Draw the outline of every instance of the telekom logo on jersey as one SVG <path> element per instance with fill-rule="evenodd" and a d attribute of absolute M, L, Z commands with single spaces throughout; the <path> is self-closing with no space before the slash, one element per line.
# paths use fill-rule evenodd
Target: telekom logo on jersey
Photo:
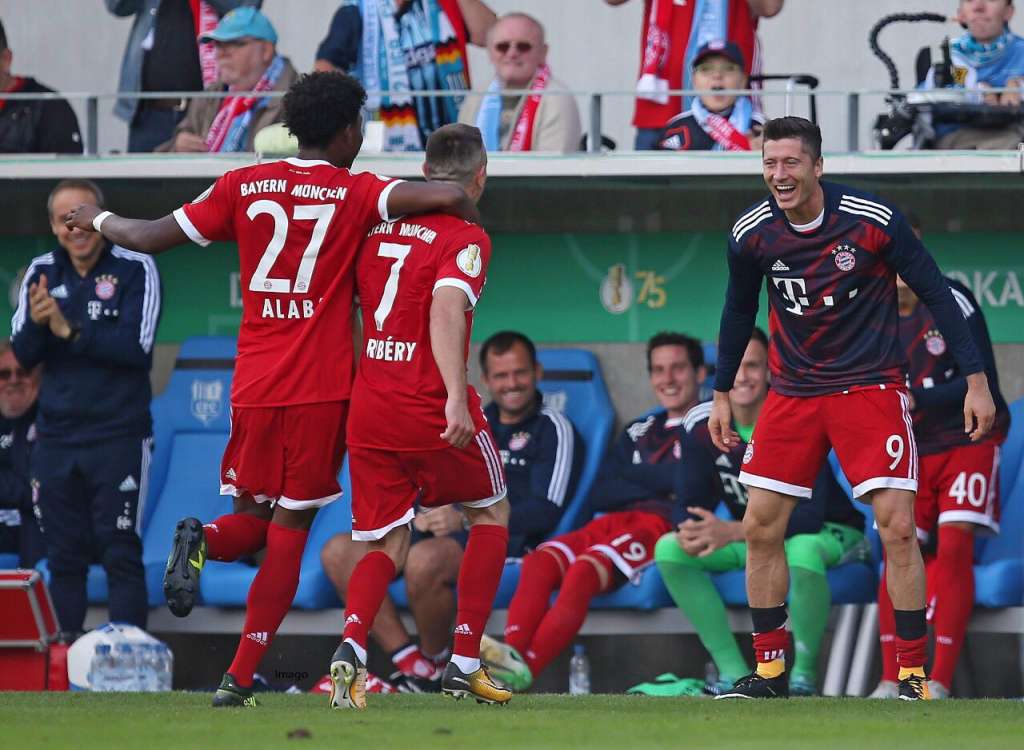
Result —
<path fill-rule="evenodd" d="M 791 306 L 784 309 L 796 315 L 803 315 L 803 310 L 812 307 L 812 302 L 807 295 L 806 282 L 803 278 L 788 278 L 770 277 L 773 283 L 781 295 Z M 831 307 L 835 306 L 835 298 L 831 295 L 826 295 L 821 298 L 822 306 Z M 848 300 L 856 297 L 858 290 L 853 288 L 848 294 Z"/>

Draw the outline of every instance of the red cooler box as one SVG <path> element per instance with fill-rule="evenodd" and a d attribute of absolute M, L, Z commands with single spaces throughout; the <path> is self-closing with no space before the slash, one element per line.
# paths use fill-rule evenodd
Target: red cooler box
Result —
<path fill-rule="evenodd" d="M 61 649 L 66 651 L 66 647 L 55 643 L 59 627 L 49 592 L 40 573 L 34 570 L 0 570 L 0 675 L 0 690 L 17 690 L 32 691 L 67 688 L 66 665 L 64 675 L 56 674 L 59 668 L 50 669 L 51 656 L 56 657 Z M 54 658 L 55 666 L 61 659 Z"/>

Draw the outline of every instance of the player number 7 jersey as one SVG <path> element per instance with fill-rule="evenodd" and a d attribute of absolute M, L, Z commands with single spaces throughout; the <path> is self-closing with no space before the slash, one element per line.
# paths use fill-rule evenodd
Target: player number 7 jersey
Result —
<path fill-rule="evenodd" d="M 434 214 L 378 224 L 370 231 L 359 253 L 356 276 L 363 324 L 363 341 L 348 428 L 349 445 L 394 450 L 428 450 L 448 447 L 439 437 L 447 425 L 444 412 L 447 392 L 433 356 L 430 335 L 430 311 L 436 289 L 452 286 L 464 292 L 468 301 L 464 352 L 468 356 L 473 310 L 483 290 L 491 252 L 490 239 L 481 227 L 451 216 Z M 476 391 L 470 386 L 467 394 L 470 413 L 480 430 L 486 423 Z"/>

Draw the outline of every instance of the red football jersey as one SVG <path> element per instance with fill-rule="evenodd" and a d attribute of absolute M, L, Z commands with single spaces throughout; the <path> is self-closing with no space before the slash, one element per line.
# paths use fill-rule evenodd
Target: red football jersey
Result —
<path fill-rule="evenodd" d="M 371 173 L 352 174 L 325 161 L 290 159 L 228 171 L 198 198 L 173 212 L 178 223 L 191 240 L 204 246 L 213 241 L 238 241 L 243 309 L 231 399 L 234 406 L 279 406 L 349 399 L 353 379 L 352 314 L 354 291 L 354 260 L 365 233 L 380 220 L 387 221 L 387 196 L 397 181 Z"/>
<path fill-rule="evenodd" d="M 439 436 L 446 428 L 444 409 L 448 394 L 432 353 L 428 318 L 435 289 L 451 285 L 464 291 L 469 299 L 464 352 L 468 357 L 473 308 L 483 290 L 491 251 L 489 238 L 482 227 L 448 215 L 433 214 L 382 223 L 372 228 L 359 253 L 356 275 L 363 325 L 363 342 L 349 416 L 347 440 L 349 445 L 392 450 L 431 450 L 449 446 Z M 468 408 L 479 430 L 486 425 L 478 394 L 468 385 Z"/>

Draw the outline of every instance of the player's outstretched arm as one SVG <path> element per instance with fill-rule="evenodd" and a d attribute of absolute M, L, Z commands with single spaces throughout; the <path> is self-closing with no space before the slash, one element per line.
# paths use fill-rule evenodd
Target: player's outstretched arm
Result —
<path fill-rule="evenodd" d="M 190 241 L 173 216 L 168 215 L 160 219 L 150 221 L 125 218 L 101 209 L 94 205 L 82 204 L 71 210 L 65 218 L 65 225 L 69 228 L 76 228 L 86 231 L 99 231 L 94 223 L 97 218 L 102 216 L 100 223 L 103 235 L 110 241 L 127 249 L 149 254 L 157 254 L 177 245 L 184 244 Z"/>
<path fill-rule="evenodd" d="M 715 390 L 711 410 L 708 422 L 708 429 L 713 443 L 719 450 L 726 452 L 739 443 L 739 436 L 732 427 L 731 408 L 728 393 Z"/>
<path fill-rule="evenodd" d="M 475 426 L 468 410 L 466 368 L 464 345 L 466 333 L 466 311 L 469 306 L 469 297 L 460 289 L 449 286 L 442 286 L 435 291 L 430 312 L 430 337 L 433 356 L 447 391 L 447 398 L 445 408 L 446 430 L 439 436 L 457 448 L 465 447 L 475 436 Z"/>
<path fill-rule="evenodd" d="M 971 440 L 976 442 L 986 435 L 994 424 L 996 409 L 988 384 L 987 376 L 983 371 L 966 376 L 968 391 L 964 403 L 965 433 L 970 434 Z"/>
<path fill-rule="evenodd" d="M 387 200 L 388 217 L 435 212 L 447 213 L 477 224 L 482 223 L 476 204 L 471 200 L 462 187 L 454 183 L 431 181 L 433 182 L 402 182 L 396 185 L 390 190 Z"/>

